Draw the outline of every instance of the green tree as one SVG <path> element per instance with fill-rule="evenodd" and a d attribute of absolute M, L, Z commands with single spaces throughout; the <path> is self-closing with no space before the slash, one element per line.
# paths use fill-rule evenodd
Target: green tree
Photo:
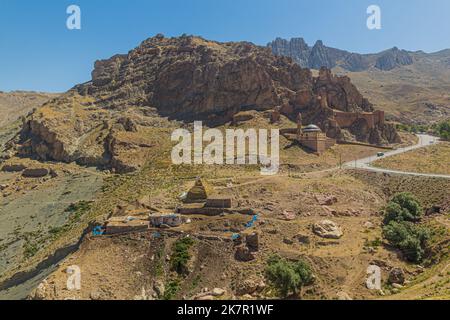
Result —
<path fill-rule="evenodd" d="M 417 226 L 410 222 L 400 221 L 391 221 L 383 227 L 383 237 L 388 240 L 391 245 L 401 250 L 407 260 L 418 263 L 423 259 L 430 237 L 430 231 L 428 228 Z"/>
<path fill-rule="evenodd" d="M 269 258 L 266 270 L 266 277 L 270 282 L 279 292 L 283 297 L 287 297 L 291 292 L 295 294 L 304 286 L 312 283 L 314 279 L 311 269 L 307 262 L 300 260 L 295 262 L 291 262 L 277 256 Z"/>
<path fill-rule="evenodd" d="M 438 124 L 437 128 L 437 132 L 442 139 L 446 140 L 450 140 L 450 119 L 447 120 L 442 122 Z"/>
<path fill-rule="evenodd" d="M 188 263 L 191 257 L 190 253 L 190 249 L 194 243 L 194 239 L 186 237 L 176 241 L 174 245 L 171 259 L 172 263 L 172 268 L 180 274 L 186 273 L 188 269 Z"/>
<path fill-rule="evenodd" d="M 387 224 L 391 221 L 409 221 L 414 222 L 419 221 L 422 216 L 423 210 L 419 202 L 412 194 L 404 192 L 395 195 L 388 204 L 385 208 L 385 212 L 384 223 Z"/>

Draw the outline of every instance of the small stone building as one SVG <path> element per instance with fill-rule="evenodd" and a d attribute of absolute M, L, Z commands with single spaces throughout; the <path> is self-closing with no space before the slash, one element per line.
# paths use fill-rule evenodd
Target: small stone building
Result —
<path fill-rule="evenodd" d="M 311 124 L 305 127 L 302 127 L 302 117 L 299 113 L 297 120 L 297 139 L 300 144 L 317 153 L 320 154 L 324 152 L 335 144 L 336 140 L 327 137 L 317 125 Z"/>
<path fill-rule="evenodd" d="M 129 217 L 114 217 L 109 219 L 106 223 L 105 234 L 110 235 L 117 234 L 121 234 L 144 231 L 148 229 L 149 223 L 147 220 L 143 220 L 139 218 Z"/>
<path fill-rule="evenodd" d="M 300 131 L 298 138 L 299 143 L 304 146 L 310 149 L 319 154 L 324 152 L 331 147 L 336 144 L 335 140 L 327 137 L 325 133 L 322 132 L 320 128 L 315 125 L 309 125 Z"/>
<path fill-rule="evenodd" d="M 160 227 L 166 225 L 164 226 L 175 227 L 180 226 L 183 222 L 183 221 L 182 217 L 178 214 L 157 214 L 155 215 L 150 215 L 149 218 L 150 222 L 150 226 L 155 227 Z"/>

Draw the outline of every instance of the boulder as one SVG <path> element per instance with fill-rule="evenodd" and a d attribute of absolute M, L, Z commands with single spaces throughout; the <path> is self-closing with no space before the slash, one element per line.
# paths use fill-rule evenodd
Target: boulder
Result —
<path fill-rule="evenodd" d="M 313 225 L 313 232 L 322 238 L 337 239 L 341 238 L 343 236 L 343 232 L 342 230 L 337 224 L 332 221 L 328 220 L 323 220 L 319 222 L 318 222 Z"/>
<path fill-rule="evenodd" d="M 236 294 L 240 296 L 247 295 L 245 294 L 251 295 L 260 290 L 264 287 L 261 286 L 261 281 L 251 278 L 239 282 L 236 289 Z"/>
<path fill-rule="evenodd" d="M 284 210 L 283 212 L 283 216 L 285 220 L 290 221 L 295 220 L 296 216 L 295 212 L 290 210 Z"/>
<path fill-rule="evenodd" d="M 337 216 L 338 214 L 338 212 L 336 210 L 325 205 L 322 206 L 323 211 L 323 215 L 326 216 Z"/>
<path fill-rule="evenodd" d="M 298 241 L 303 244 L 309 244 L 310 242 L 310 237 L 306 235 L 301 234 L 297 234 L 297 235 L 293 237 Z"/>
<path fill-rule="evenodd" d="M 428 216 L 436 214 L 440 214 L 442 211 L 442 207 L 440 206 L 435 205 L 431 207 L 426 209 L 425 215 Z"/>
<path fill-rule="evenodd" d="M 368 221 L 367 221 L 362 225 L 367 229 L 371 229 L 375 228 L 375 226 L 372 222 Z"/>
<path fill-rule="evenodd" d="M 403 285 L 405 282 L 405 274 L 402 268 L 394 268 L 390 271 L 389 276 L 389 282 L 392 284 L 398 284 Z"/>
<path fill-rule="evenodd" d="M 214 288 L 212 291 L 212 295 L 215 296 L 223 296 L 226 292 L 227 291 L 221 288 Z"/>
<path fill-rule="evenodd" d="M 337 197 L 336 197 L 332 195 L 325 195 L 319 194 L 321 195 L 315 195 L 315 198 L 317 202 L 321 205 L 328 205 L 326 206 L 332 205 L 338 202 Z"/>

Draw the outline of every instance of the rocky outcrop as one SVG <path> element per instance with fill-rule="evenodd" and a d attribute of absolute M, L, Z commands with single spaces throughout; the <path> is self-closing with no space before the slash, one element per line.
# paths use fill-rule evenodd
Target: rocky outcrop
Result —
<path fill-rule="evenodd" d="M 130 172 L 144 166 L 146 152 L 162 142 L 156 136 L 153 141 L 150 128 L 180 126 L 175 120 L 186 121 L 201 120 L 212 126 L 241 121 L 248 111 L 276 110 L 294 121 L 301 111 L 305 123 L 315 123 L 331 137 L 341 138 L 340 128 L 329 123 L 334 109 L 351 112 L 371 112 L 374 108 L 358 91 L 348 77 L 333 76 L 328 69 L 322 68 L 318 77 L 314 78 L 310 70 L 301 67 L 289 58 L 273 55 L 270 48 L 260 47 L 247 42 L 221 43 L 191 36 L 171 38 L 158 35 L 145 41 L 127 54 L 114 56 L 109 59 L 96 62 L 91 81 L 77 86 L 62 96 L 44 105 L 25 120 L 20 137 L 19 154 L 43 160 L 55 160 L 111 168 L 118 172 Z M 331 58 L 341 53 L 333 51 L 324 52 L 322 43 L 318 42 L 312 50 L 314 59 Z M 299 39 L 292 48 L 304 47 L 304 43 Z M 371 132 L 361 134 L 361 140 L 366 141 Z M 383 137 L 383 133 L 379 131 L 377 136 Z"/>
<path fill-rule="evenodd" d="M 309 57 L 311 53 L 311 48 L 307 44 L 303 38 L 293 38 L 289 41 L 281 38 L 277 38 L 269 44 L 274 54 L 278 56 L 285 56 L 290 57 L 297 63 L 302 67 L 307 68 L 309 67 Z"/>
<path fill-rule="evenodd" d="M 405 282 L 405 272 L 400 268 L 394 268 L 390 271 L 388 281 L 389 279 L 389 283 L 394 284 L 399 284 L 403 285 Z"/>
<path fill-rule="evenodd" d="M 21 164 L 5 164 L 1 169 L 1 171 L 6 172 L 20 172 L 26 169 L 26 166 Z"/>
<path fill-rule="evenodd" d="M 342 229 L 335 223 L 333 221 L 327 220 L 323 220 L 314 224 L 313 228 L 313 232 L 319 236 L 323 238 L 334 239 L 338 239 L 342 237 L 343 235 Z"/>
<path fill-rule="evenodd" d="M 96 62 L 96 67 L 92 74 L 92 81 L 76 88 L 81 95 L 89 95 L 99 98 L 98 105 L 107 108 L 117 109 L 127 105 L 154 106 L 161 115 L 183 120 L 204 120 L 214 125 L 230 121 L 234 114 L 247 109 L 266 110 L 281 104 L 287 97 L 287 91 L 295 91 L 312 84 L 312 77 L 309 70 L 300 68 L 287 59 L 273 57 L 269 49 L 258 47 L 247 42 L 233 43 L 221 43 L 205 40 L 197 37 L 165 38 L 158 36 L 144 41 L 139 47 L 133 50 L 126 56 L 115 56 L 107 60 Z"/>

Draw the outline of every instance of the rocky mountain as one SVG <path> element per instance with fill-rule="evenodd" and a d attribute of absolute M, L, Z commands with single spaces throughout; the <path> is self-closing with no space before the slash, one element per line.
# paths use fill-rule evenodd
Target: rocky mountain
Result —
<path fill-rule="evenodd" d="M 376 59 L 375 68 L 382 70 L 391 70 L 399 66 L 411 65 L 414 61 L 408 52 L 404 50 L 400 50 L 396 47 L 392 48 L 394 49 L 388 50 L 383 53 Z"/>
<path fill-rule="evenodd" d="M 45 160 L 52 160 L 110 167 L 120 172 L 134 171 L 144 164 L 144 154 L 160 142 L 148 129 L 158 126 L 165 128 L 177 125 L 172 120 L 189 122 L 201 119 L 211 126 L 218 126 L 231 121 L 236 113 L 247 110 L 259 111 L 276 109 L 294 121 L 300 111 L 305 122 L 318 124 L 331 137 L 342 139 L 343 135 L 339 127 L 330 125 L 329 120 L 333 115 L 333 109 L 351 112 L 373 112 L 373 105 L 360 94 L 348 77 L 337 77 L 324 67 L 316 79 L 310 70 L 299 66 L 289 58 L 273 55 L 270 49 L 243 42 L 222 43 L 191 36 L 171 38 L 158 35 L 145 41 L 127 54 L 114 56 L 109 59 L 96 62 L 91 81 L 77 86 L 62 96 L 46 104 L 27 119 L 24 123 L 18 147 L 19 154 Z M 384 124 L 369 131 L 351 132 L 361 141 L 376 143 L 386 143 L 398 140 L 395 130 L 390 124 Z M 321 51 L 317 49 L 316 59 L 321 59 Z"/>
<path fill-rule="evenodd" d="M 379 108 L 385 111 L 389 119 L 408 124 L 417 124 L 426 125 L 440 121 L 450 116 L 450 49 L 432 53 L 426 53 L 422 51 L 410 52 L 395 47 L 379 53 L 369 54 L 354 53 L 325 46 L 320 40 L 312 48 L 301 38 L 293 38 L 289 40 L 278 38 L 267 45 L 275 55 L 290 57 L 301 66 L 316 69 L 325 66 L 332 69 L 337 74 L 349 76 L 354 84 Z"/>
<path fill-rule="evenodd" d="M 304 67 L 315 69 L 320 69 L 321 67 L 332 68 L 339 66 L 349 71 L 361 71 L 369 69 L 371 67 L 386 71 L 394 69 L 400 66 L 410 65 L 413 63 L 413 59 L 409 52 L 404 50 L 400 50 L 396 47 L 376 54 L 360 54 L 325 46 L 322 41 L 318 40 L 312 48 L 301 38 L 293 38 L 289 40 L 278 38 L 267 45 L 277 55 L 281 55 L 290 57 L 300 65 Z"/>

